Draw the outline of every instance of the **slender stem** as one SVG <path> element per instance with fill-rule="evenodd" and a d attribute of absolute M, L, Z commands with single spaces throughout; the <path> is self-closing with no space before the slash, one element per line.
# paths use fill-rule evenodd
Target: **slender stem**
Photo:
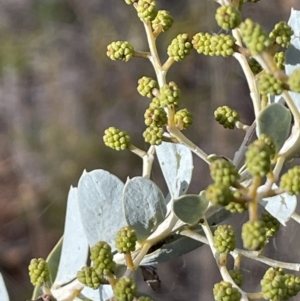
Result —
<path fill-rule="evenodd" d="M 181 133 L 177 127 L 173 126 L 167 126 L 168 130 L 171 135 L 177 138 L 179 142 L 184 144 L 193 152 L 199 157 L 205 161 L 206 163 L 210 164 L 209 160 L 207 159 L 208 155 L 201 149 L 197 146 L 185 136 Z"/>
<path fill-rule="evenodd" d="M 170 56 L 164 64 L 163 64 L 162 68 L 166 73 L 169 69 L 174 63 L 175 62 L 173 58 L 171 57 Z"/>
<path fill-rule="evenodd" d="M 250 127 L 248 125 L 244 125 L 242 122 L 238 121 L 235 123 L 235 127 L 238 129 L 241 129 L 247 131 L 247 129 Z"/>
<path fill-rule="evenodd" d="M 261 292 L 257 292 L 255 293 L 247 293 L 248 299 L 252 301 L 253 300 L 258 300 L 263 299 L 263 293 Z"/>
<path fill-rule="evenodd" d="M 252 180 L 251 186 L 249 188 L 249 196 L 251 200 L 249 203 L 249 219 L 250 221 L 254 221 L 258 220 L 258 204 L 257 193 L 257 189 L 259 186 L 261 181 L 261 177 L 259 176 L 254 176 Z"/>
<path fill-rule="evenodd" d="M 292 263 L 284 262 L 276 260 L 260 255 L 259 252 L 253 251 L 249 251 L 237 248 L 236 249 L 230 252 L 230 255 L 234 257 L 232 258 L 237 258 L 238 256 L 242 256 L 256 261 L 261 262 L 269 266 L 291 270 L 296 271 L 300 271 L 300 264 L 296 263 Z M 186 229 L 183 231 L 179 233 L 201 242 L 205 244 L 209 244 L 209 242 L 207 238 L 200 234 L 191 230 Z M 300 222 L 300 216 L 299 218 L 299 224 Z"/>
<path fill-rule="evenodd" d="M 298 223 L 300 224 L 300 215 L 295 212 L 294 212 L 291 217 L 292 218 Z"/>
<path fill-rule="evenodd" d="M 134 51 L 133 56 L 139 58 L 145 58 L 149 59 L 150 57 L 150 53 L 148 52 Z"/>
<path fill-rule="evenodd" d="M 56 288 L 53 285 L 51 288 L 52 295 L 58 300 L 70 301 L 74 300 L 76 296 L 78 296 L 85 286 L 80 282 L 76 279 L 62 287 Z"/>
<path fill-rule="evenodd" d="M 129 251 L 128 253 L 126 253 L 124 254 L 126 263 L 128 269 L 132 270 L 134 269 L 134 265 L 131 254 Z"/>

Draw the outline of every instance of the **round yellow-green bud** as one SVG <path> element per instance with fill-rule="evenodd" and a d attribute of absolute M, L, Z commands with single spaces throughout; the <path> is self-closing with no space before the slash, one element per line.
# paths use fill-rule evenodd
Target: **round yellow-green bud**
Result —
<path fill-rule="evenodd" d="M 105 135 L 103 136 L 103 140 L 106 146 L 118 151 L 127 149 L 128 147 L 129 149 L 130 141 L 130 137 L 127 132 L 126 132 L 114 127 L 110 127 L 104 131 Z"/>
<path fill-rule="evenodd" d="M 259 140 L 255 140 L 249 147 L 245 154 L 246 158 L 246 166 L 249 172 L 252 176 L 258 176 L 263 177 L 267 175 L 270 171 L 271 169 L 271 160 L 272 152 L 269 146 L 263 141 Z"/>
<path fill-rule="evenodd" d="M 161 31 L 164 32 L 171 28 L 171 27 L 173 23 L 173 18 L 170 13 L 169 11 L 163 10 L 159 10 L 155 18 L 152 22 L 152 26 L 153 30 L 157 30 L 161 27 Z"/>
<path fill-rule="evenodd" d="M 125 3 L 129 5 L 133 4 L 134 3 L 139 1 L 137 0 L 125 0 Z"/>
<path fill-rule="evenodd" d="M 242 237 L 244 248 L 251 250 L 259 250 L 264 247 L 267 241 L 267 237 L 265 224 L 262 220 L 259 220 L 255 221 L 249 221 L 242 225 Z"/>
<path fill-rule="evenodd" d="M 269 35 L 270 39 L 282 47 L 287 48 L 289 47 L 291 39 L 291 37 L 293 34 L 294 33 L 291 27 L 284 21 L 280 21 L 280 22 L 276 24 L 274 28 Z"/>
<path fill-rule="evenodd" d="M 111 249 L 111 248 L 106 242 L 102 241 L 100 241 L 91 248 L 90 251 L 91 253 L 90 258 L 93 263 L 93 267 L 95 271 L 100 278 L 111 275 L 114 271 L 116 266 L 116 264 L 113 260 L 113 255 Z"/>
<path fill-rule="evenodd" d="M 230 225 L 221 225 L 219 226 L 218 226 L 214 233 L 213 239 L 214 245 L 214 246 L 219 253 L 227 254 L 235 249 L 236 241 L 235 232 L 232 226 Z"/>
<path fill-rule="evenodd" d="M 135 246 L 137 241 L 136 231 L 128 226 L 126 226 L 121 229 L 118 232 L 115 239 L 116 247 L 119 253 L 125 253 L 132 252 L 135 250 Z"/>
<path fill-rule="evenodd" d="M 162 127 L 166 125 L 168 121 L 167 114 L 163 108 L 159 107 L 152 108 L 150 107 L 145 111 L 144 116 L 145 120 L 145 124 L 148 126 L 157 127 Z"/>
<path fill-rule="evenodd" d="M 240 119 L 239 115 L 236 110 L 232 109 L 228 106 L 221 106 L 216 109 L 214 113 L 215 120 L 225 128 L 234 129 L 235 125 L 236 122 Z"/>
<path fill-rule="evenodd" d="M 273 138 L 265 134 L 261 134 L 258 138 L 258 140 L 262 141 L 267 145 L 269 146 L 271 158 L 272 160 L 275 156 L 276 152 L 276 146 L 275 146 Z"/>
<path fill-rule="evenodd" d="M 240 301 L 241 297 L 241 293 L 237 290 L 239 289 L 234 288 L 231 283 L 223 281 L 220 282 L 215 284 L 213 290 L 214 299 L 217 301 Z"/>
<path fill-rule="evenodd" d="M 115 41 L 117 42 L 113 42 L 107 46 L 107 51 L 106 53 L 108 57 L 112 60 L 118 60 L 122 61 L 127 62 L 132 58 L 134 53 L 134 49 L 132 45 L 129 42 L 125 41 Z"/>
<path fill-rule="evenodd" d="M 239 10 L 237 8 L 230 5 L 223 5 L 225 6 L 220 6 L 216 11 L 215 17 L 218 25 L 225 30 L 228 30 L 236 28 L 241 22 L 241 14 Z"/>
<path fill-rule="evenodd" d="M 254 75 L 258 74 L 263 70 L 261 66 L 254 58 L 250 58 L 248 61 L 249 67 L 250 65 L 251 71 L 252 71 Z"/>
<path fill-rule="evenodd" d="M 181 90 L 180 90 L 175 82 L 171 82 L 168 84 L 163 86 L 160 90 L 159 100 L 161 108 L 162 107 L 166 107 L 171 105 L 175 108 L 179 107 L 179 103 L 181 95 Z"/>
<path fill-rule="evenodd" d="M 261 219 L 265 224 L 266 230 L 266 234 L 268 238 L 276 235 L 280 228 L 280 222 L 274 217 L 269 213 L 268 212 L 264 212 L 261 217 Z"/>
<path fill-rule="evenodd" d="M 289 75 L 288 83 L 290 90 L 300 93 L 300 68 L 294 70 L 290 76 Z"/>
<path fill-rule="evenodd" d="M 248 210 L 248 203 L 243 203 L 231 202 L 224 208 L 227 210 L 231 212 L 232 213 L 242 213 Z"/>
<path fill-rule="evenodd" d="M 235 42 L 236 40 L 230 35 L 221 34 L 219 35 L 211 35 L 207 33 L 197 33 L 197 34 L 193 36 L 192 43 L 194 49 L 200 54 L 202 54 L 212 56 L 218 56 L 229 57 L 233 55 L 235 51 Z"/>
<path fill-rule="evenodd" d="M 142 296 L 138 298 L 137 301 L 152 301 L 154 300 L 148 297 Z"/>
<path fill-rule="evenodd" d="M 232 279 L 235 283 L 236 285 L 240 287 L 242 285 L 243 281 L 243 277 L 242 273 L 238 270 L 230 270 L 228 271 Z"/>
<path fill-rule="evenodd" d="M 138 15 L 138 16 L 142 22 L 144 22 L 153 21 L 155 18 L 158 12 L 158 11 L 155 0 L 139 0 L 137 3 L 136 8 Z"/>
<path fill-rule="evenodd" d="M 299 195 L 300 193 L 300 166 L 295 166 L 287 171 L 286 173 L 281 176 L 280 184 L 280 188 L 281 188 L 289 194 L 292 195 Z"/>
<path fill-rule="evenodd" d="M 282 269 L 272 267 L 267 270 L 260 283 L 262 288 L 262 291 L 264 299 L 274 301 L 284 300 L 288 299 L 288 292 L 287 287 L 285 283 L 286 279 L 286 275 Z"/>
<path fill-rule="evenodd" d="M 271 46 L 271 41 L 258 23 L 256 23 L 250 19 L 248 18 L 243 22 L 241 23 L 240 27 L 240 31 L 243 41 L 253 56 L 261 53 L 269 47 Z"/>
<path fill-rule="evenodd" d="M 173 58 L 174 60 L 178 62 L 183 60 L 190 52 L 192 47 L 188 34 L 180 34 L 174 39 L 173 39 L 167 50 L 169 57 Z"/>
<path fill-rule="evenodd" d="M 49 274 L 48 264 L 44 259 L 40 258 L 32 258 L 28 267 L 30 279 L 31 283 L 35 286 L 41 286 L 45 283 L 49 282 L 50 278 L 50 272 Z"/>
<path fill-rule="evenodd" d="M 136 296 L 137 292 L 137 289 L 135 281 L 132 279 L 127 277 L 123 277 L 122 279 L 121 277 L 115 285 L 113 291 L 114 291 L 114 295 L 117 301 L 133 301 Z"/>
<path fill-rule="evenodd" d="M 235 199 L 234 198 L 234 197 L 230 187 L 220 184 L 215 183 L 208 186 L 206 190 L 206 197 L 211 203 L 215 205 L 226 206 Z"/>
<path fill-rule="evenodd" d="M 154 97 L 153 90 L 157 89 L 158 90 L 159 90 L 159 86 L 156 80 L 153 79 L 149 77 L 144 76 L 138 80 L 138 85 L 137 90 L 139 93 L 141 95 L 145 97 L 152 98 Z"/>
<path fill-rule="evenodd" d="M 258 86 L 260 94 L 265 95 L 269 95 L 267 94 L 274 95 L 281 95 L 284 89 L 284 84 L 280 80 L 275 78 L 274 75 L 266 73 L 263 73 L 258 76 Z"/>
<path fill-rule="evenodd" d="M 188 128 L 192 123 L 193 121 L 193 117 L 191 113 L 186 109 L 183 109 L 176 112 L 174 118 L 175 118 L 175 122 L 176 126 L 179 130 L 183 130 Z"/>
<path fill-rule="evenodd" d="M 88 267 L 86 266 L 81 269 L 81 270 L 77 272 L 77 277 L 78 281 L 91 288 L 95 289 L 99 288 L 102 283 L 103 283 L 102 279 L 100 279 L 94 268 L 95 267 Z"/>
<path fill-rule="evenodd" d="M 151 127 L 147 127 L 143 134 L 143 136 L 145 140 L 145 142 L 149 143 L 152 145 L 159 145 L 162 143 L 162 139 L 164 132 L 163 128 L 154 126 L 155 127 L 149 126 Z"/>
<path fill-rule="evenodd" d="M 288 297 L 291 297 L 295 296 L 299 293 L 300 289 L 300 278 L 292 274 L 286 274 L 285 285 L 287 289 L 287 293 Z"/>
<path fill-rule="evenodd" d="M 217 159 L 213 159 L 210 165 L 210 174 L 215 183 L 220 184 L 222 184 L 226 186 L 230 186 L 237 182 L 238 181 L 240 177 L 234 165 L 229 161 L 223 158 L 215 158 Z"/>
<path fill-rule="evenodd" d="M 276 54 L 275 52 L 274 58 L 277 68 L 283 70 L 285 69 L 285 65 L 286 61 L 285 54 L 284 52 L 277 52 Z"/>

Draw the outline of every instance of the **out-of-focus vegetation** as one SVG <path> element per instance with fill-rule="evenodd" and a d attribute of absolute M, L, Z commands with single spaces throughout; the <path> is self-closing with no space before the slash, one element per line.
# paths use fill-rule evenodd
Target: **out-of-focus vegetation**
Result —
<path fill-rule="evenodd" d="M 102 136 L 104 129 L 112 125 L 122 128 L 130 133 L 134 143 L 142 147 L 143 112 L 148 105 L 136 91 L 137 80 L 144 75 L 150 76 L 154 74 L 148 62 L 134 60 L 126 65 L 113 63 L 105 55 L 106 45 L 120 37 L 131 42 L 136 49 L 145 50 L 147 46 L 142 25 L 123 1 L 115 0 L 0 0 L 0 177 L 0 268 L 4 275 L 12 301 L 29 299 L 32 288 L 28 281 L 27 266 L 31 257 L 46 257 L 62 232 L 67 191 L 71 185 L 76 185 L 82 171 L 98 168 L 106 169 L 123 179 L 140 173 L 141 163 L 129 151 L 117 155 L 102 144 Z M 236 62 L 218 58 L 205 58 L 194 53 L 182 64 L 176 64 L 170 72 L 170 81 L 175 80 L 181 88 L 186 106 L 194 113 L 194 125 L 187 135 L 191 137 L 208 152 L 222 150 L 222 154 L 232 157 L 232 152 L 239 142 L 237 138 L 240 133 L 223 130 L 218 124 L 213 122 L 213 111 L 220 105 L 240 98 L 239 110 L 245 123 L 253 117 L 247 115 L 251 105 L 245 80 Z M 158 4 L 171 11 L 176 21 L 172 29 L 159 41 L 161 54 L 165 52 L 173 37 L 182 32 L 193 34 L 198 31 L 220 32 L 213 17 L 217 4 L 210 0 L 187 1 L 157 0 Z M 249 3 L 248 15 L 259 21 L 269 30 L 277 21 L 288 18 L 290 6 L 300 9 L 299 1 L 275 0 L 262 0 L 253 10 Z M 201 177 L 208 167 L 201 163 L 195 172 Z M 157 167 L 153 177 L 160 177 Z M 204 135 L 209 126 L 211 135 Z M 207 180 L 203 179 L 202 187 L 207 185 Z M 270 18 L 264 18 L 266 10 Z"/>

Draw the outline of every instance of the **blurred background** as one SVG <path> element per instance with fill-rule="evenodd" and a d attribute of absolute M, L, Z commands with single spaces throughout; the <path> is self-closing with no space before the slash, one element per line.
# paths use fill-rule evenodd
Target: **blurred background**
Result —
<path fill-rule="evenodd" d="M 129 40 L 136 50 L 147 51 L 147 45 L 142 24 L 136 16 L 135 10 L 120 0 L 0 0 L 0 270 L 3 274 L 12 301 L 29 300 L 33 291 L 28 279 L 27 266 L 32 257 L 46 257 L 62 234 L 67 195 L 70 185 L 76 186 L 79 178 L 84 169 L 90 170 L 100 168 L 107 170 L 124 180 L 129 176 L 141 175 L 142 161 L 129 151 L 117 152 L 105 147 L 102 141 L 103 131 L 110 126 L 116 126 L 130 133 L 133 143 L 141 148 L 148 149 L 141 136 L 144 130 L 143 114 L 149 102 L 136 92 L 137 80 L 144 75 L 155 76 L 150 63 L 142 59 L 133 59 L 127 63 L 110 61 L 106 56 L 106 46 L 114 40 Z M 168 75 L 168 81 L 175 81 L 182 90 L 183 104 L 194 114 L 194 124 L 185 134 L 208 153 L 214 153 L 232 158 L 243 137 L 243 133 L 237 130 L 225 130 L 213 120 L 213 112 L 220 105 L 227 104 L 238 110 L 244 123 L 249 125 L 253 119 L 252 107 L 246 82 L 243 73 L 234 59 L 203 57 L 193 51 L 185 61 L 172 66 Z M 212 300 L 212 283 L 221 280 L 208 248 L 204 247 L 179 258 L 172 263 L 163 263 L 157 267 L 162 283 L 160 291 L 154 293 L 155 300 Z M 173 38 L 180 33 L 194 34 L 200 31 L 219 33 L 214 17 L 217 4 L 213 1 L 175 0 L 157 0 L 158 8 L 169 10 L 176 19 L 173 27 L 157 39 L 159 51 L 163 62 L 167 57 L 166 49 Z M 270 31 L 279 20 L 288 20 L 291 7 L 300 9 L 299 0 L 263 0 L 256 4 L 249 3 L 244 6 L 243 17 L 250 17 L 262 24 L 266 31 Z M 207 166 L 196 157 L 194 179 L 189 191 L 197 193 L 210 183 Z M 269 251 L 273 257 L 298 261 L 297 252 L 291 258 L 289 250 L 274 254 L 277 249 L 275 242 Z M 260 279 L 250 274 L 251 263 L 245 262 L 244 277 L 255 287 Z M 154 165 L 153 178 L 165 193 L 166 188 L 158 166 Z M 264 264 L 257 264 L 258 276 L 266 270 Z M 153 294 L 143 282 L 140 289 L 146 293 Z"/>

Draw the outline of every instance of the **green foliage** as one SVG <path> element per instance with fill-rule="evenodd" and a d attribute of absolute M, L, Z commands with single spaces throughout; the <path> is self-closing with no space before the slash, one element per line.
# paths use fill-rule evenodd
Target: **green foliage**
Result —
<path fill-rule="evenodd" d="M 239 270 L 243 257 L 261 261 L 270 266 L 261 282 L 262 289 L 257 298 L 263 297 L 268 300 L 283 300 L 298 294 L 300 287 L 300 279 L 272 266 L 287 266 L 292 269 L 299 269 L 297 264 L 281 262 L 260 255 L 271 237 L 279 231 L 279 222 L 286 223 L 295 213 L 295 197 L 289 197 L 286 193 L 299 195 L 299 166 L 280 176 L 284 162 L 297 156 L 300 143 L 300 121 L 298 96 L 284 92 L 288 87 L 294 91 L 299 91 L 299 73 L 295 70 L 289 77 L 284 74 L 283 67 L 285 63 L 282 54 L 273 55 L 278 48 L 274 43 L 286 48 L 291 42 L 295 49 L 300 51 L 300 46 L 291 39 L 293 31 L 285 22 L 279 23 L 268 37 L 260 25 L 249 19 L 241 21 L 240 9 L 245 1 L 222 2 L 216 13 L 217 23 L 225 30 L 232 29 L 232 34 L 195 33 L 191 41 L 188 34 L 179 34 L 172 41 L 165 53 L 166 61 L 162 63 L 157 47 L 158 37 L 173 26 L 173 18 L 168 11 L 158 9 L 155 0 L 124 0 L 136 12 L 145 29 L 149 50 L 139 52 L 127 41 L 117 41 L 108 45 L 106 54 L 111 60 L 127 62 L 136 57 L 149 60 L 155 72 L 156 79 L 144 76 L 139 79 L 137 90 L 141 95 L 152 99 L 144 114 L 144 120 L 147 127 L 143 134 L 144 140 L 152 145 L 141 149 L 131 143 L 129 134 L 112 126 L 106 130 L 103 139 L 105 145 L 116 150 L 128 150 L 141 158 L 143 163 L 142 175 L 127 179 L 125 184 L 115 176 L 104 170 L 85 171 L 79 181 L 78 189 L 70 189 L 61 258 L 56 279 L 51 287 L 45 285 L 50 279 L 46 262 L 41 259 L 33 259 L 29 268 L 32 283 L 52 293 L 55 299 L 72 301 L 77 297 L 99 301 L 113 299 L 119 301 L 152 301 L 147 297 L 141 297 L 132 275 L 139 266 L 170 260 L 206 244 L 208 244 L 223 279 L 213 287 L 213 294 L 216 301 L 235 301 L 252 299 L 252 295 L 237 287 L 243 283 Z M 251 126 L 241 123 L 238 112 L 223 104 L 214 112 L 215 119 L 226 128 L 245 131 L 245 136 L 233 159 L 208 154 L 182 133 L 193 123 L 192 114 L 186 109 L 177 110 L 184 98 L 185 86 L 181 90 L 174 81 L 167 82 L 167 74 L 172 65 L 182 61 L 190 52 L 192 47 L 200 54 L 212 56 L 234 57 L 242 67 L 250 92 L 255 118 Z M 192 152 L 209 165 L 210 172 L 214 183 L 198 194 L 186 194 L 192 179 L 193 161 Z M 235 245 L 237 233 L 231 225 L 220 225 L 228 216 L 243 212 L 249 215 L 247 220 L 240 229 L 243 247 L 253 252 L 238 249 Z M 157 184 L 151 178 L 155 158 L 159 162 L 168 190 L 168 197 L 164 195 Z M 288 108 L 277 103 L 271 104 L 273 99 L 266 100 L 269 94 L 282 95 Z M 74 224 L 74 218 L 79 225 L 76 244 L 69 226 Z M 234 270 L 227 270 L 227 256 L 234 256 Z M 66 264 L 67 257 L 72 255 L 71 248 L 83 248 L 75 252 L 70 264 Z M 259 221 L 259 203 L 271 213 L 264 213 Z M 248 145 L 256 131 L 258 139 Z M 86 258 L 90 246 L 90 263 Z M 79 272 L 77 266 L 80 262 L 83 266 Z M 280 180 L 280 189 L 275 185 Z"/>

